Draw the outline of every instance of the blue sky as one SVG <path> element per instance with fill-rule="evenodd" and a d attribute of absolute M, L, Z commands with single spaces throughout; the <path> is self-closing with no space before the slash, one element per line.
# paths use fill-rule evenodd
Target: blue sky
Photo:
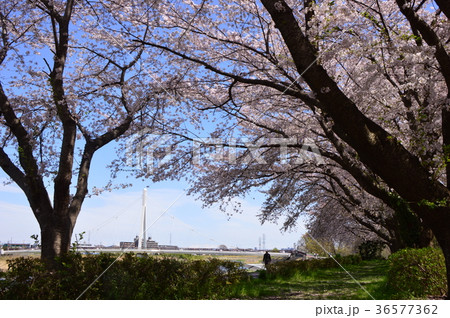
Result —
<path fill-rule="evenodd" d="M 104 193 L 86 199 L 74 230 L 74 234 L 85 232 L 84 239 L 86 243 L 109 245 L 117 244 L 121 241 L 131 241 L 140 231 L 142 193 L 145 186 L 148 190 L 147 205 L 147 234 L 161 244 L 171 244 L 183 247 L 217 247 L 222 244 L 228 247 L 253 248 L 259 246 L 259 240 L 264 234 L 266 239 L 266 248 L 276 248 L 292 247 L 305 231 L 302 225 L 292 232 L 280 232 L 280 225 L 272 224 L 261 225 L 257 217 L 261 201 L 261 197 L 255 194 L 255 199 L 238 199 L 242 205 L 243 213 L 229 217 L 217 207 L 202 209 L 202 203 L 184 192 L 188 184 L 181 182 L 168 182 L 152 183 L 151 181 L 133 180 L 133 187 Z M 7 175 L 1 170 L 0 175 L 0 242 L 5 243 L 9 241 L 20 243 L 24 242 L 32 243 L 31 235 L 40 233 L 39 227 L 29 207 L 25 196 L 15 184 L 3 185 Z M 111 160 L 112 148 L 99 151 L 91 169 L 90 185 L 102 186 L 108 183 L 109 173 L 105 167 Z"/>
<path fill-rule="evenodd" d="M 108 245 L 117 244 L 121 241 L 131 241 L 140 230 L 141 206 L 142 189 L 148 186 L 148 233 L 161 244 L 174 244 L 184 247 L 203 246 L 216 247 L 222 243 L 229 247 L 258 248 L 259 239 L 265 233 L 267 248 L 293 247 L 304 231 L 303 226 L 293 233 L 280 233 L 280 225 L 270 224 L 261 225 L 257 216 L 262 199 L 256 194 L 256 200 L 241 200 L 244 213 L 234 215 L 230 218 L 216 207 L 203 209 L 201 203 L 185 195 L 184 190 L 188 185 L 182 182 L 163 182 L 155 184 L 149 181 L 133 180 L 133 187 L 106 193 L 86 199 L 74 229 L 74 233 L 86 232 L 85 239 L 91 243 Z M 7 178 L 6 174 L 0 169 L 0 242 L 32 242 L 31 235 L 40 233 L 38 224 L 28 205 L 26 197 L 15 184 L 3 185 Z M 114 153 L 112 147 L 100 150 L 94 157 L 89 183 L 91 189 L 93 185 L 101 187 L 109 182 L 110 172 L 104 167 L 110 163 Z M 44 49 L 39 57 L 29 55 L 29 59 L 38 61 L 45 69 L 43 58 L 49 52 Z M 10 75 L 5 68 L 0 75 L 7 79 Z M 203 133 L 214 126 L 205 125 Z M 130 179 L 120 180 L 116 182 L 130 182 Z M 190 130 L 195 131 L 193 127 L 183 127 Z M 12 72 L 18 71 L 13 67 Z"/>

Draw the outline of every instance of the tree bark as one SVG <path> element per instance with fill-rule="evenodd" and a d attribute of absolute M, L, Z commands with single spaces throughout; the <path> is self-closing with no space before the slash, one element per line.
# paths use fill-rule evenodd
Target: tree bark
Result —
<path fill-rule="evenodd" d="M 431 208 L 432 211 L 427 213 L 429 216 L 424 220 L 426 223 L 432 230 L 443 252 L 445 259 L 447 275 L 447 299 L 450 299 L 450 240 L 450 233 L 449 229 L 450 219 L 450 208 L 444 207 L 440 208 Z M 427 209 L 430 210 L 430 208 Z"/>
<path fill-rule="evenodd" d="M 40 218 L 39 222 L 41 230 L 41 259 L 45 261 L 47 265 L 50 269 L 54 267 L 56 257 L 63 255 L 69 252 L 71 244 L 71 238 L 75 222 L 71 218 L 66 215 L 60 215 L 50 212 Z"/>

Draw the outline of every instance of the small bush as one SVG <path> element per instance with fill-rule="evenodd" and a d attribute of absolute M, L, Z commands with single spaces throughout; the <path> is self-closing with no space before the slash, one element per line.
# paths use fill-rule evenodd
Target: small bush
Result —
<path fill-rule="evenodd" d="M 382 259 L 382 253 L 385 246 L 385 243 L 384 243 L 380 241 L 368 241 L 361 243 L 358 248 L 359 252 L 360 255 L 363 260 L 369 260 Z"/>
<path fill-rule="evenodd" d="M 405 249 L 392 254 L 389 258 L 389 268 L 387 278 L 387 284 L 394 294 L 396 298 L 418 298 L 430 296 L 436 296 L 440 297 L 446 294 L 447 284 L 445 262 L 443 254 L 440 249 L 432 248 L 424 248 L 422 249 Z"/>
<path fill-rule="evenodd" d="M 83 256 L 76 254 L 70 254 L 56 260 L 57 265 L 55 270 L 49 272 L 41 260 L 29 258 L 19 258 L 9 261 L 9 270 L 5 273 L 0 281 L 0 299 L 75 299 L 98 278 L 96 282 L 83 295 L 82 299 L 221 299 L 227 297 L 228 287 L 248 278 L 246 271 L 240 268 L 239 263 L 214 259 L 193 261 L 168 258 L 140 258 L 132 254 L 126 254 L 119 260 L 109 267 L 116 259 L 114 255 L 106 254 Z"/>

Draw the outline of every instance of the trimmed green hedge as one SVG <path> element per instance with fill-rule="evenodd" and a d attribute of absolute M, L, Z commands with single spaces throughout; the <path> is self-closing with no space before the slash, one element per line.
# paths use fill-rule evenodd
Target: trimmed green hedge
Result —
<path fill-rule="evenodd" d="M 334 257 L 335 261 L 331 258 L 318 259 L 300 260 L 284 261 L 280 261 L 269 265 L 267 269 L 267 273 L 271 278 L 275 277 L 288 278 L 293 276 L 298 273 L 305 272 L 318 269 L 326 269 L 339 267 L 339 264 L 343 265 L 348 265 L 359 264 L 362 260 L 360 255 L 350 255 L 345 257 L 338 256 Z"/>
<path fill-rule="evenodd" d="M 114 255 L 108 254 L 103 254 L 92 256 L 82 256 L 78 254 L 71 254 L 63 258 L 58 259 L 58 266 L 54 272 L 48 272 L 41 260 L 30 258 L 20 258 L 9 261 L 9 269 L 0 281 L 0 299 L 75 299 L 86 289 L 110 266 L 110 268 L 88 289 L 81 299 L 225 299 L 230 285 L 249 279 L 245 270 L 241 269 L 239 263 L 214 259 L 190 261 L 170 258 L 137 257 L 133 254 L 126 254 L 111 266 L 116 259 Z"/>
<path fill-rule="evenodd" d="M 447 283 L 445 261 L 442 251 L 436 248 L 425 248 L 421 249 L 405 249 L 392 254 L 389 258 L 389 269 L 387 277 L 387 287 L 392 290 L 396 298 L 402 298 L 406 299 L 413 298 L 421 298 L 433 296 L 436 297 L 441 297 L 445 295 L 447 291 Z"/>

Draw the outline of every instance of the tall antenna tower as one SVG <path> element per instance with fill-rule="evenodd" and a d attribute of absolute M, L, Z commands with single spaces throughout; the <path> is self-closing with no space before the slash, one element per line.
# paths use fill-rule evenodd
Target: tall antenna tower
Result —
<path fill-rule="evenodd" d="M 261 237 L 259 237 L 259 243 L 258 248 L 260 251 L 262 246 L 261 245 Z"/>
<path fill-rule="evenodd" d="M 266 250 L 266 238 L 264 233 L 262 237 L 263 250 Z"/>
<path fill-rule="evenodd" d="M 145 249 L 147 248 L 146 244 L 147 240 L 146 231 L 146 208 L 147 190 L 145 187 L 143 191 L 142 204 L 142 208 L 141 225 L 141 229 L 139 238 L 138 247 L 140 249 Z"/>

